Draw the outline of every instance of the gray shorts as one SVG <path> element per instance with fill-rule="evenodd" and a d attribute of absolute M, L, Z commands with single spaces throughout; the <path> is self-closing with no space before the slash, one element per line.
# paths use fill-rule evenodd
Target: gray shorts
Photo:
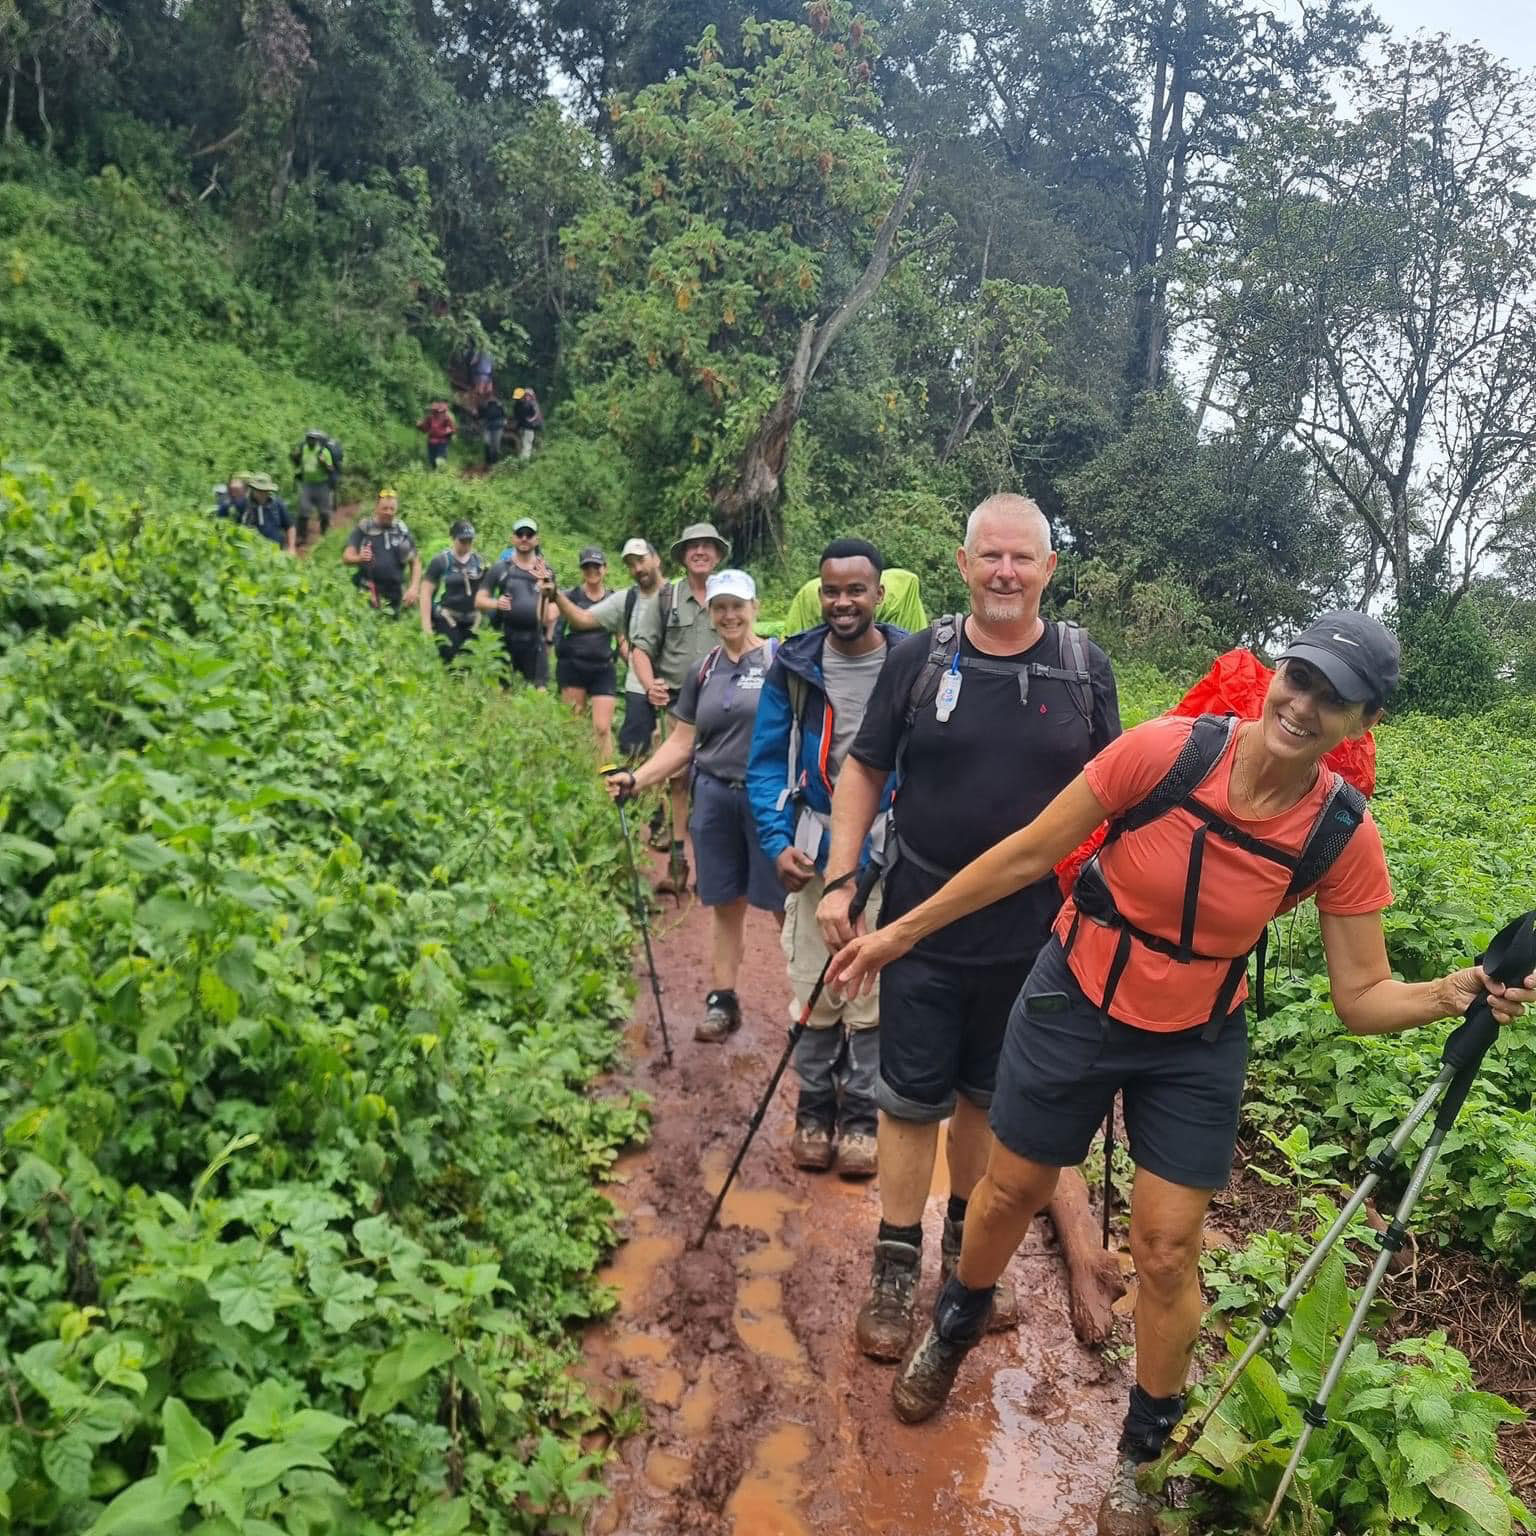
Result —
<path fill-rule="evenodd" d="M 1004 1041 L 990 1113 L 991 1128 L 1000 1143 L 1014 1154 L 1048 1166 L 1067 1167 L 1082 1162 L 1117 1093 L 1121 1093 L 1131 1156 L 1137 1166 L 1173 1183 L 1196 1189 L 1221 1189 L 1230 1178 L 1248 1050 L 1246 1019 L 1241 1005 L 1212 1033 L 1203 1025 L 1163 1034 L 1114 1021 L 1087 998 L 1069 968 L 1059 941 L 1054 936 L 1041 952 L 1015 1004 Z"/>
<path fill-rule="evenodd" d="M 298 505 L 300 514 L 306 516 L 313 514 L 329 518 L 333 510 L 334 494 L 329 484 L 322 482 L 307 482 L 301 484 Z"/>
<path fill-rule="evenodd" d="M 699 900 L 705 906 L 726 905 L 745 897 L 752 906 L 775 913 L 783 909 L 786 894 L 775 870 L 760 848 L 745 787 L 736 787 L 701 770 L 695 774 L 690 829 L 697 868 L 696 881 Z"/>

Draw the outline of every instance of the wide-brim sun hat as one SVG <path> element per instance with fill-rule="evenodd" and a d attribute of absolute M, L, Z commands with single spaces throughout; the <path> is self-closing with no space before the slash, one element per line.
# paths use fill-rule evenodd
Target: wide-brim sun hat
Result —
<path fill-rule="evenodd" d="M 278 489 L 276 482 L 268 474 L 258 473 L 247 477 L 246 482 L 248 489 L 262 491 L 274 495 Z"/>
<path fill-rule="evenodd" d="M 714 542 L 720 553 L 722 562 L 730 557 L 731 545 L 711 522 L 699 522 L 686 527 L 672 545 L 670 551 L 672 560 L 676 562 L 680 560 L 684 547 L 689 543 L 706 540 Z"/>
<path fill-rule="evenodd" d="M 1296 636 L 1276 660 L 1299 660 L 1313 667 L 1325 677 L 1340 697 L 1350 702 L 1384 702 L 1398 684 L 1400 673 L 1400 648 L 1396 638 L 1387 627 L 1368 614 L 1347 610 L 1326 612 Z"/>
<path fill-rule="evenodd" d="M 737 598 L 745 601 L 755 601 L 757 596 L 754 579 L 747 573 L 737 568 L 714 572 L 708 577 L 706 585 L 706 603 L 712 603 L 716 598 L 725 597 Z"/>

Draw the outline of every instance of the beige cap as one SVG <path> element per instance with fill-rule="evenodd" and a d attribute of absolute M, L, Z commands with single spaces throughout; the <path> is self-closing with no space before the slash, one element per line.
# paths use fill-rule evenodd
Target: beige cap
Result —
<path fill-rule="evenodd" d="M 625 542 L 621 551 L 621 560 L 633 557 L 646 557 L 656 553 L 649 542 L 642 538 L 634 537 Z"/>

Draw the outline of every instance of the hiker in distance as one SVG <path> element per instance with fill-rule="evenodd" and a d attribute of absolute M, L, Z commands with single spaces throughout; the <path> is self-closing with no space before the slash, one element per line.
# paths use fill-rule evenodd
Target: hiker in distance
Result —
<path fill-rule="evenodd" d="M 561 621 L 571 630 L 582 631 L 601 629 L 617 637 L 620 655 L 628 664 L 632 661 L 634 627 L 654 607 L 661 584 L 661 563 L 653 547 L 643 538 L 629 538 L 620 553 L 633 585 L 611 592 L 585 608 L 559 589 L 552 578 L 544 587 L 546 597 L 557 606 Z M 626 670 L 624 715 L 618 738 L 620 753 L 630 761 L 648 754 L 656 730 L 657 714 L 632 663 Z"/>
<path fill-rule="evenodd" d="M 822 621 L 780 645 L 759 702 L 747 778 L 748 794 L 763 854 L 773 862 L 786 895 L 782 944 L 794 993 L 789 1014 L 798 1020 L 829 956 L 815 916 L 824 888 L 833 789 L 892 647 L 908 633 L 874 621 L 884 594 L 881 557 L 876 547 L 861 539 L 839 539 L 828 545 L 821 555 L 818 591 Z M 870 1178 L 877 1170 L 875 1091 L 879 1058 L 878 1000 L 874 995 L 852 998 L 824 988 L 792 1056 L 800 1087 L 791 1150 L 796 1166 L 812 1172 L 836 1168 L 842 1178 Z M 892 785 L 886 782 L 874 842 L 881 847 Z M 878 917 L 880 892 L 876 888 L 865 911 L 871 922 Z"/>
<path fill-rule="evenodd" d="M 1331 749 L 1375 725 L 1399 676 L 1398 643 L 1376 620 L 1357 612 L 1326 613 L 1283 652 L 1259 720 L 1160 718 L 1133 729 L 1101 753 L 1029 824 L 970 864 L 927 901 L 841 951 L 831 968 L 846 987 L 860 986 L 901 959 L 913 946 L 1037 883 L 1109 817 L 1108 841 L 1085 866 L 1012 1010 L 990 1117 L 996 1143 L 972 1202 L 958 1266 L 938 1295 L 931 1325 L 907 1360 L 892 1392 L 899 1418 L 924 1420 L 944 1404 L 964 1355 L 980 1339 L 999 1275 L 1053 1191 L 1061 1168 L 1080 1163 L 1116 1092 L 1121 1092 L 1135 1173 L 1130 1240 L 1137 1273 L 1136 1373 L 1112 1479 L 1098 1515 L 1100 1536 L 1155 1536 L 1160 1502 L 1137 1489 L 1136 1467 L 1156 1459 L 1184 1409 L 1183 1390 L 1202 1315 L 1198 1263 L 1206 1206 L 1230 1175 L 1247 1054 L 1246 959 L 1271 918 L 1315 892 L 1334 1008 L 1351 1033 L 1379 1035 L 1460 1015 L 1487 985 L 1496 1017 L 1508 1023 L 1536 996 L 1536 976 L 1519 989 L 1490 984 L 1477 967 L 1418 984 L 1392 979 L 1380 918 L 1392 895 L 1380 837 L 1362 797 L 1321 761 Z"/>
<path fill-rule="evenodd" d="M 398 520 L 398 495 L 392 488 L 382 488 L 378 494 L 374 513 L 354 527 L 341 554 L 342 562 L 354 568 L 354 582 L 368 593 L 374 608 L 387 604 L 397 616 L 402 605 L 411 606 L 416 604 L 422 572 L 420 555 L 413 537 L 404 523 Z"/>
<path fill-rule="evenodd" d="M 489 570 L 476 597 L 476 608 L 492 615 L 492 623 L 500 629 L 510 677 L 518 674 L 538 689 L 548 686 L 548 644 L 554 619 L 542 591 L 552 575 L 539 550 L 537 522 L 524 515 L 513 526 L 513 547 Z"/>
<path fill-rule="evenodd" d="M 738 569 L 712 573 L 707 582 L 708 617 L 719 643 L 690 671 L 672 708 L 673 731 L 653 756 L 637 769 L 610 772 L 605 779 L 611 796 L 628 798 L 648 786 L 663 784 L 692 765 L 694 788 L 690 826 L 698 868 L 699 902 L 711 909 L 712 983 L 694 1039 L 719 1043 L 739 1028 L 743 1017 L 735 988 L 743 954 L 746 910 L 749 904 L 782 917 L 784 893 L 776 871 L 758 844 L 745 786 L 754 722 L 775 646 L 757 637 L 754 627 L 758 606 L 753 578 Z"/>
<path fill-rule="evenodd" d="M 1046 518 L 1027 497 L 999 494 L 972 511 L 957 560 L 971 597 L 969 614 L 946 617 L 896 646 L 879 678 L 833 795 L 826 892 L 817 909 L 825 943 L 836 951 L 853 936 L 847 917 L 853 888 L 842 878 L 857 868 L 894 771 L 898 788 L 886 844 L 882 923 L 888 925 L 925 901 L 963 865 L 1031 821 L 1120 730 L 1116 690 L 1108 659 L 1078 629 L 1041 620 L 1040 599 L 1057 565 Z M 880 1208 L 870 1291 L 856 1318 L 856 1342 L 870 1358 L 894 1363 L 908 1348 L 921 1261 L 922 1219 L 931 1184 L 940 1122 L 950 1120 L 946 1147 L 950 1189 L 941 1243 L 941 1275 L 948 1276 L 959 1254 L 971 1190 L 985 1169 L 991 1140 L 986 1120 L 1010 1008 L 1049 934 L 1061 897 L 1049 871 L 995 905 L 929 939 L 895 963 L 880 990 L 879 1138 Z M 999 1327 L 1013 1319 L 1013 1300 L 1005 1295 L 993 1314 Z"/>
<path fill-rule="evenodd" d="M 630 663 L 655 710 L 670 710 L 689 675 L 696 671 L 717 643 L 710 621 L 707 593 L 708 577 L 730 554 L 730 545 L 709 522 L 687 526 L 671 548 L 672 563 L 681 566 L 685 575 L 661 587 L 655 606 L 635 618 Z M 684 841 L 688 818 L 688 784 L 681 772 L 671 783 L 672 837 L 667 876 L 655 887 L 659 893 L 680 896 L 687 890 L 689 874 Z"/>
<path fill-rule="evenodd" d="M 230 499 L 225 510 L 217 515 L 228 517 L 245 527 L 251 528 L 291 556 L 296 555 L 296 533 L 294 523 L 285 501 L 278 495 L 275 481 L 263 472 L 232 477 L 228 488 Z"/>
<path fill-rule="evenodd" d="M 612 759 L 613 742 L 612 725 L 616 705 L 617 673 L 613 643 L 603 629 L 573 626 L 562 618 L 558 620 L 555 641 L 556 683 L 562 700 L 579 715 L 586 711 L 589 701 L 599 760 L 606 763 Z M 582 583 L 562 592 L 551 578 L 543 587 L 547 603 L 552 596 L 556 607 L 564 597 L 566 605 L 587 612 L 611 596 L 606 585 L 607 560 L 600 546 L 587 546 L 579 554 Z"/>
<path fill-rule="evenodd" d="M 420 587 L 420 615 L 423 633 L 429 637 L 436 637 L 439 652 L 445 664 L 451 663 L 475 632 L 478 621 L 476 595 L 486 572 L 484 560 L 474 548 L 475 528 L 466 520 L 460 520 L 451 525 L 452 546 L 436 555 L 427 566 Z"/>
<path fill-rule="evenodd" d="M 340 445 L 321 429 L 310 429 L 289 454 L 299 492 L 296 519 L 297 540 L 300 544 L 307 543 L 311 516 L 317 518 L 320 536 L 328 533 L 335 506 L 335 496 L 340 477 L 341 459 Z"/>

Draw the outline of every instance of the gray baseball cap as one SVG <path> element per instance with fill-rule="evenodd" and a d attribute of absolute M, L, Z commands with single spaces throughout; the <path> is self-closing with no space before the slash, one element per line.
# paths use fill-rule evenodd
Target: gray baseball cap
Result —
<path fill-rule="evenodd" d="M 1398 685 L 1400 673 L 1400 649 L 1397 639 L 1382 623 L 1367 614 L 1346 610 L 1327 611 L 1294 638 L 1276 660 L 1297 659 L 1318 669 L 1341 697 L 1351 702 L 1384 701 Z"/>

